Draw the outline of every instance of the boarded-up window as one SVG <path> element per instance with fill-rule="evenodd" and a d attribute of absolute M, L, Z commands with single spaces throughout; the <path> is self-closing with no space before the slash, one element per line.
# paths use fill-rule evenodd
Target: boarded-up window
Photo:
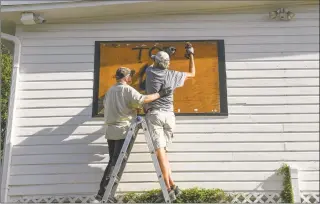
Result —
<path fill-rule="evenodd" d="M 189 72 L 189 59 L 185 57 L 185 41 L 131 41 L 129 42 L 96 42 L 95 55 L 95 81 L 94 94 L 93 115 L 103 116 L 103 98 L 108 89 L 116 83 L 114 76 L 117 69 L 121 66 L 127 67 L 136 71 L 131 85 L 141 93 L 145 94 L 145 69 L 154 63 L 150 56 L 161 50 L 169 52 L 170 48 L 174 48 L 175 52 L 170 54 L 170 69 L 183 72 Z M 195 55 L 196 77 L 192 79 L 188 79 L 185 83 L 183 87 L 177 88 L 174 93 L 174 110 L 177 115 L 227 115 L 227 105 L 226 80 L 224 52 L 224 41 L 190 41 L 195 49 Z"/>

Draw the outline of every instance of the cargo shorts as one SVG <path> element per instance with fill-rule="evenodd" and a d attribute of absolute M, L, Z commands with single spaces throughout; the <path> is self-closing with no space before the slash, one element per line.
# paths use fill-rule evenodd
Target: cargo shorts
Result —
<path fill-rule="evenodd" d="M 174 112 L 169 112 L 157 110 L 152 110 L 147 113 L 145 117 L 153 144 L 155 149 L 161 148 L 165 148 L 166 151 L 168 151 L 169 146 L 172 142 L 173 134 L 175 127 L 175 117 Z"/>

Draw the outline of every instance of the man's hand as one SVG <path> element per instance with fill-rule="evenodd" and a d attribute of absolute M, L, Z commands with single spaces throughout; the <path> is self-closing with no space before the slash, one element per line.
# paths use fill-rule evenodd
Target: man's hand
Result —
<path fill-rule="evenodd" d="M 187 42 L 185 47 L 186 51 L 185 57 L 188 59 L 189 59 L 189 72 L 186 72 L 187 78 L 185 79 L 194 78 L 196 73 L 194 59 L 194 49 L 191 44 L 191 43 Z"/>
<path fill-rule="evenodd" d="M 161 87 L 159 92 L 153 93 L 154 94 L 145 95 L 143 103 L 144 104 L 152 102 L 162 97 L 170 95 L 174 92 L 173 91 L 171 87 L 167 88 L 163 88 L 163 84 L 162 87 Z M 144 106 L 144 110 L 145 112 L 145 108 Z"/>
<path fill-rule="evenodd" d="M 160 98 L 166 96 L 170 95 L 174 92 L 173 91 L 171 87 L 167 88 L 160 88 L 162 89 L 158 92 L 160 96 Z"/>
<path fill-rule="evenodd" d="M 186 48 L 186 52 L 185 57 L 189 59 L 190 57 L 190 55 L 194 55 L 194 48 L 193 48 L 191 43 L 187 42 L 189 43 L 186 43 L 185 50 Z"/>
<path fill-rule="evenodd" d="M 167 88 L 163 88 L 163 86 L 162 86 L 159 92 L 153 93 L 154 94 L 145 95 L 145 97 L 143 103 L 144 104 L 149 103 L 158 99 L 165 96 L 171 95 L 173 92 L 172 88 L 171 87 Z"/>

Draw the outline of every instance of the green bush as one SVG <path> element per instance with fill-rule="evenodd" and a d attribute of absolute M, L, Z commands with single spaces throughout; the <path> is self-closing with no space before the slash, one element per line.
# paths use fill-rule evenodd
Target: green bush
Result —
<path fill-rule="evenodd" d="M 4 143 L 6 130 L 6 126 L 8 113 L 8 103 L 10 95 L 11 75 L 12 67 L 12 63 L 13 61 L 11 53 L 2 45 L 1 46 L 1 134 L 0 155 L 0 159 L 2 155 L 2 151 L 4 147 Z"/>
<path fill-rule="evenodd" d="M 230 202 L 232 198 L 230 196 L 220 189 L 212 189 L 194 188 L 191 188 L 187 189 L 182 189 L 182 194 L 178 197 L 176 201 L 173 202 L 177 203 L 215 203 Z M 158 189 L 154 189 L 154 190 L 147 191 L 143 193 L 128 193 L 124 195 L 123 199 L 123 203 L 133 202 L 138 203 L 150 203 L 154 202 L 157 198 L 157 196 L 160 192 L 162 190 Z"/>
<path fill-rule="evenodd" d="M 277 174 L 283 176 L 283 189 L 280 194 L 282 202 L 285 203 L 294 203 L 294 198 L 292 185 L 291 180 L 290 169 L 288 165 L 287 164 L 283 164 L 281 168 L 278 169 Z"/>

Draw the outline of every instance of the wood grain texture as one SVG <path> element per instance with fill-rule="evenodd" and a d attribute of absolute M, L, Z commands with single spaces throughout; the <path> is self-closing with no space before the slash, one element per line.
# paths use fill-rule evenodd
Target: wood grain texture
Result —
<path fill-rule="evenodd" d="M 114 76 L 117 69 L 122 66 L 137 71 L 133 77 L 132 86 L 140 92 L 144 94 L 145 89 L 143 82 L 145 79 L 145 68 L 153 64 L 150 54 L 156 54 L 160 49 L 163 50 L 171 46 L 176 48 L 176 52 L 170 56 L 170 69 L 183 72 L 189 72 L 189 60 L 184 57 L 185 51 L 185 42 L 145 42 L 123 42 L 119 43 L 115 42 L 103 43 L 100 44 L 100 65 L 99 88 L 99 101 L 100 106 L 98 110 L 101 114 L 103 109 L 102 104 L 103 97 L 106 92 L 115 82 Z M 174 97 L 174 108 L 176 113 L 211 113 L 220 111 L 220 104 L 218 58 L 218 49 L 216 41 L 191 42 L 196 51 L 195 59 L 196 71 L 196 77 L 185 82 L 184 86 L 175 90 Z"/>

